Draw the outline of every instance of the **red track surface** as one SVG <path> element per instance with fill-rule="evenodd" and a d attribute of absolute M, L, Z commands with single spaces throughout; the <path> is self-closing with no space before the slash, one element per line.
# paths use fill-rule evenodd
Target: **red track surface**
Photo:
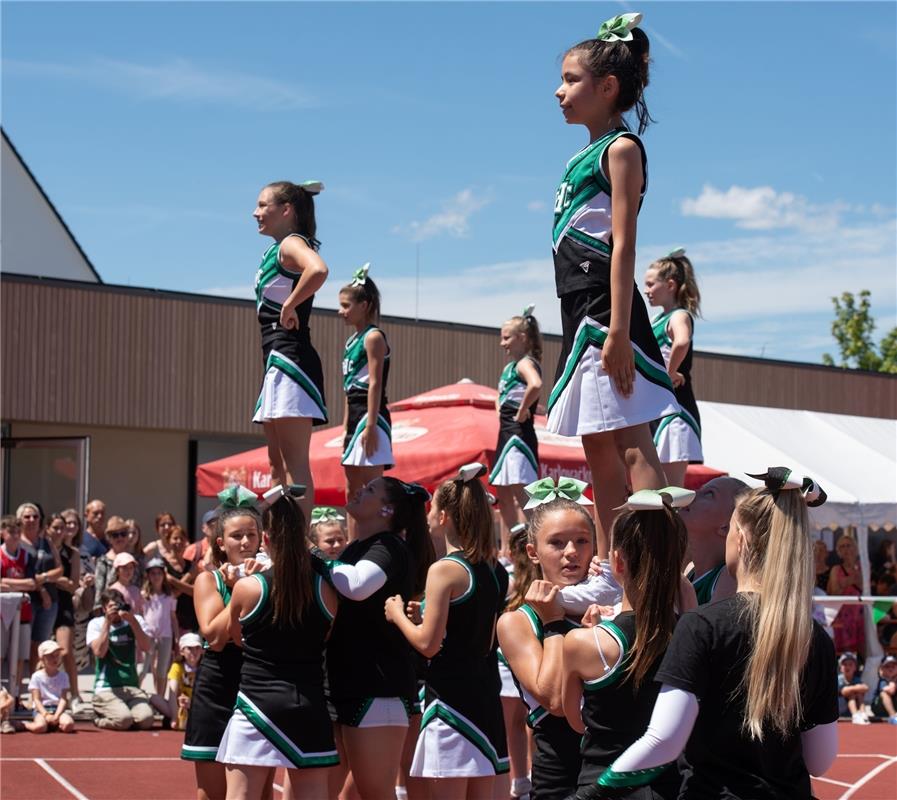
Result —
<path fill-rule="evenodd" d="M 53 734 L 40 736 L 24 733 L 0 737 L 0 797 L 6 800 L 192 800 L 195 796 L 192 765 L 177 758 L 183 734 L 166 731 L 124 733 L 102 732 L 87 724 L 79 724 L 76 735 Z M 839 758 L 823 780 L 814 780 L 814 792 L 820 800 L 897 800 L 897 727 L 880 724 L 863 727 L 840 723 Z"/>

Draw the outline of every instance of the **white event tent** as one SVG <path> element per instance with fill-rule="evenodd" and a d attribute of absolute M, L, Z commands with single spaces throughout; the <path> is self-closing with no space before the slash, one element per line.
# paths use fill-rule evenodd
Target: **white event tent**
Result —
<path fill-rule="evenodd" d="M 816 528 L 855 526 L 862 537 L 868 525 L 897 524 L 897 420 L 711 402 L 699 402 L 705 463 L 756 486 L 760 483 L 745 476 L 745 472 L 761 473 L 771 466 L 785 466 L 817 480 L 828 496 L 826 504 L 810 511 Z"/>

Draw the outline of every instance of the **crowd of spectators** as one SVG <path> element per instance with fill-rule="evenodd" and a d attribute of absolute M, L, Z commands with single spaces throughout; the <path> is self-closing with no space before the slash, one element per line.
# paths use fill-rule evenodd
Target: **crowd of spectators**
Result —
<path fill-rule="evenodd" d="M 14 719 L 25 718 L 24 728 L 37 733 L 55 729 L 73 731 L 73 718 L 93 720 L 98 727 L 111 729 L 146 728 L 153 724 L 154 714 L 162 714 L 163 724 L 182 725 L 189 703 L 190 678 L 202 651 L 192 597 L 196 574 L 210 565 L 209 552 L 216 512 L 208 512 L 203 519 L 203 539 L 193 544 L 171 513 L 160 513 L 155 520 L 155 539 L 145 544 L 137 521 L 109 514 L 102 500 L 91 500 L 82 515 L 74 508 L 46 515 L 38 503 L 23 503 L 14 514 L 0 519 L 0 591 L 4 600 L 1 650 L 4 660 L 4 676 L 17 676 L 0 695 L 0 728 L 4 734 L 15 732 Z M 86 702 L 79 690 L 78 674 L 92 667 L 95 674 L 91 702 Z M 12 647 L 15 616 L 19 617 L 17 647 Z M 142 690 L 147 675 L 153 677 L 150 692 Z M 19 652 L 15 663 L 8 663 L 11 650 Z"/>

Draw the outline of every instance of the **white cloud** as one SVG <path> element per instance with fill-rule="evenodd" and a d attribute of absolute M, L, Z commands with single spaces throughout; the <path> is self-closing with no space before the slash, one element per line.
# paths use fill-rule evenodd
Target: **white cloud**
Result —
<path fill-rule="evenodd" d="M 441 211 L 422 221 L 413 221 L 406 225 L 400 225 L 393 228 L 393 232 L 404 235 L 417 243 L 444 233 L 457 238 L 462 238 L 468 236 L 470 217 L 491 202 L 490 193 L 480 193 L 472 188 L 466 188 L 445 203 Z"/>
<path fill-rule="evenodd" d="M 534 200 L 527 203 L 527 210 L 534 212 L 540 212 L 546 209 L 547 205 L 544 201 L 538 200 Z"/>
<path fill-rule="evenodd" d="M 686 198 L 680 203 L 683 215 L 719 219 L 732 219 L 739 228 L 761 230 L 795 228 L 805 231 L 822 231 L 837 226 L 843 213 L 849 210 L 849 206 L 838 202 L 821 205 L 811 204 L 806 197 L 789 192 L 779 192 L 768 186 L 749 188 L 733 185 L 724 191 L 708 184 L 703 186 L 701 194 L 696 198 Z"/>
<path fill-rule="evenodd" d="M 75 64 L 5 60 L 4 69 L 10 72 L 78 81 L 148 99 L 229 105 L 259 111 L 287 110 L 314 106 L 316 102 L 314 98 L 294 83 L 287 83 L 253 75 L 214 68 L 204 68 L 184 58 L 174 58 L 155 64 L 97 58 L 87 63 Z"/>

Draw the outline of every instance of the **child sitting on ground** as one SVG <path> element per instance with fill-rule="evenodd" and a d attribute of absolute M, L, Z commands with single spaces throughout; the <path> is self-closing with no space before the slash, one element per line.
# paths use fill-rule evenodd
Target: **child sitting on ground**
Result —
<path fill-rule="evenodd" d="M 879 679 L 873 701 L 872 710 L 875 716 L 886 718 L 888 723 L 892 725 L 897 725 L 897 710 L 895 710 L 895 702 L 897 702 L 897 657 L 888 654 L 883 660 L 879 668 Z"/>
<path fill-rule="evenodd" d="M 869 688 L 857 673 L 857 659 L 855 654 L 851 652 L 845 652 L 840 657 L 838 662 L 839 666 L 838 686 L 839 698 L 839 715 L 844 716 L 850 716 L 853 723 L 863 725 L 869 724 L 867 709 L 864 705 L 864 698 Z"/>
<path fill-rule="evenodd" d="M 31 676 L 28 687 L 32 697 L 32 705 L 33 721 L 23 723 L 25 728 L 32 733 L 42 734 L 56 728 L 65 733 L 74 733 L 74 719 L 67 711 L 70 682 L 67 672 L 60 670 L 62 656 L 60 647 L 54 640 L 46 640 L 38 646 L 39 668 Z"/>
<path fill-rule="evenodd" d="M 193 689 L 197 668 L 202 657 L 202 641 L 197 633 L 184 633 L 179 640 L 179 655 L 172 664 L 168 674 L 168 679 L 170 714 L 172 721 L 172 728 L 176 730 L 185 730 L 192 698 Z"/>

